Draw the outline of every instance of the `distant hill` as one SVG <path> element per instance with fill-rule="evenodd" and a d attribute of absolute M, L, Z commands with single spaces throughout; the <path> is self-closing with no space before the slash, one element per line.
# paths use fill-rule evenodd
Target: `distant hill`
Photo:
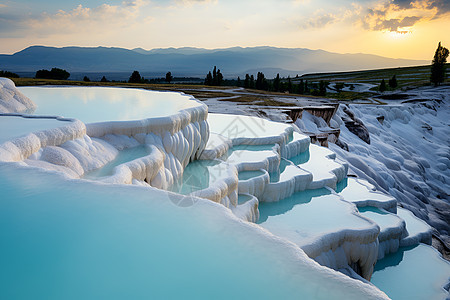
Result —
<path fill-rule="evenodd" d="M 32 46 L 11 55 L 0 55 L 0 70 L 5 70 L 22 73 L 33 72 L 40 69 L 49 69 L 53 67 L 63 68 L 72 73 L 118 73 L 122 72 L 129 73 L 136 69 L 145 74 L 153 74 L 160 77 L 170 70 L 174 76 L 203 77 L 215 65 L 220 69 L 226 78 L 242 76 L 247 73 L 256 75 L 257 70 L 264 72 L 267 78 L 273 78 L 278 72 L 282 76 L 301 74 L 315 72 L 333 72 L 420 65 L 429 64 L 429 61 L 386 58 L 381 56 L 365 54 L 340 54 L 319 50 L 314 50 L 298 48 L 252 47 L 246 48 L 236 47 L 223 49 L 181 48 L 173 48 L 146 50 L 138 48 L 132 50 L 120 48 L 93 47 L 65 47 L 61 48 L 41 46 Z"/>

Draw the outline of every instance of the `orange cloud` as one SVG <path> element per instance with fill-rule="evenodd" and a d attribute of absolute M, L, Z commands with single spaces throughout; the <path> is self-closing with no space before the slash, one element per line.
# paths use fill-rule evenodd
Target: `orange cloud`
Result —
<path fill-rule="evenodd" d="M 400 33 L 407 33 L 416 23 L 437 18 L 449 12 L 450 8 L 450 1 L 446 0 L 420 0 L 416 1 L 404 0 L 392 0 L 381 4 L 380 4 L 373 8 L 369 8 L 366 15 L 362 19 L 363 26 L 367 29 L 377 31 L 388 31 Z"/>

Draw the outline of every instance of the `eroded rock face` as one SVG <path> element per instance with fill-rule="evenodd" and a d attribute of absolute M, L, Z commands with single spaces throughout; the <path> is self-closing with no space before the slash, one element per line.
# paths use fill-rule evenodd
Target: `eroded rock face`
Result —
<path fill-rule="evenodd" d="M 428 103 L 413 102 L 391 105 L 373 105 L 353 104 L 349 106 L 354 115 L 361 119 L 370 133 L 371 142 L 370 147 L 341 126 L 341 140 L 347 143 L 352 152 L 346 152 L 332 144 L 330 148 L 337 153 L 338 157 L 350 162 L 350 170 L 361 178 L 365 178 L 379 190 L 384 190 L 396 198 L 401 205 L 411 211 L 435 229 L 435 233 L 448 248 L 450 244 L 449 231 L 449 193 L 448 189 L 450 160 L 450 153 L 448 149 L 449 87 L 434 88 L 426 87 L 410 92 L 415 98 L 429 98 Z M 349 118 L 343 108 L 339 112 L 339 118 Z M 382 124 L 379 119 L 384 119 Z M 442 99 L 438 101 L 433 99 Z"/>
<path fill-rule="evenodd" d="M 317 117 L 319 117 L 323 119 L 329 125 L 331 120 L 339 106 L 339 104 L 331 104 L 333 105 L 313 106 L 304 107 L 304 110 Z"/>
<path fill-rule="evenodd" d="M 343 107 L 345 108 L 343 109 L 347 116 L 343 116 L 342 119 L 344 121 L 345 125 L 349 130 L 351 132 L 357 136 L 362 140 L 368 144 L 370 144 L 370 137 L 369 132 L 367 128 L 360 119 L 356 118 L 354 114 L 347 107 Z"/>
<path fill-rule="evenodd" d="M 28 98 L 19 91 L 16 87 L 13 81 L 7 78 L 0 78 L 0 113 L 32 113 L 36 109 L 36 105 Z"/>
<path fill-rule="evenodd" d="M 335 144 L 344 150 L 348 152 L 349 150 L 348 144 L 344 142 L 339 139 L 338 138 L 335 142 Z"/>

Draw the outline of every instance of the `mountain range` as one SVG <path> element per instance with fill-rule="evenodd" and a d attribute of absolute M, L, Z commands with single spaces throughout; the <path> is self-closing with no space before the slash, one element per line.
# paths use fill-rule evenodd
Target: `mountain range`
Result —
<path fill-rule="evenodd" d="M 408 66 L 429 64 L 429 61 L 419 60 L 397 59 L 368 54 L 341 54 L 329 52 L 322 50 L 312 50 L 304 48 L 279 48 L 266 46 L 260 47 L 236 47 L 220 49 L 209 49 L 185 47 L 181 48 L 170 48 L 146 50 L 139 48 L 131 49 L 99 47 L 64 47 L 60 48 L 43 46 L 32 46 L 13 54 L 0 54 L 0 69 L 18 73 L 33 73 L 40 69 L 49 69 L 56 67 L 65 69 L 71 73 L 122 73 L 127 74 L 137 70 L 149 77 L 162 77 L 170 70 L 175 77 L 202 77 L 216 65 L 227 78 L 243 77 L 246 73 L 253 74 L 260 71 L 264 73 L 267 78 L 273 78 L 278 72 L 282 76 L 292 76 L 315 72 L 333 72 Z"/>

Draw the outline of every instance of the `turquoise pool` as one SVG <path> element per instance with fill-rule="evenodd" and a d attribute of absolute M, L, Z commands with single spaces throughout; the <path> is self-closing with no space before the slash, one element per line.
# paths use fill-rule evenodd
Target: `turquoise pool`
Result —
<path fill-rule="evenodd" d="M 443 289 L 443 285 L 450 280 L 450 264 L 441 258 L 437 250 L 427 245 L 421 244 L 415 247 L 401 248 L 395 253 L 387 255 L 385 258 L 377 262 L 372 277 L 371 282 L 386 293 L 392 300 L 405 299 L 445 299 L 449 296 L 448 292 Z"/>
<path fill-rule="evenodd" d="M 303 299 L 361 299 L 369 289 L 317 266 L 285 244 L 276 242 L 262 231 L 231 217 L 226 208 L 206 200 L 198 202 L 188 208 L 182 208 L 173 204 L 164 192 L 149 188 L 126 185 L 111 185 L 85 181 L 67 180 L 55 174 L 28 168 L 21 168 L 14 164 L 0 163 L 0 239 L 3 245 L 0 249 L 0 263 L 1 299 L 177 299 L 184 298 L 209 299 L 214 298 Z"/>
<path fill-rule="evenodd" d="M 79 119 L 85 123 L 89 123 L 111 121 L 120 121 L 137 120 L 156 117 L 163 117 L 175 114 L 180 110 L 202 105 L 190 96 L 174 92 L 161 92 L 139 89 L 108 87 L 20 87 L 19 90 L 37 104 L 37 109 L 33 114 L 62 116 Z"/>
<path fill-rule="evenodd" d="M 369 222 L 362 218 L 352 214 L 353 210 L 349 204 L 340 200 L 337 196 L 329 194 L 325 188 L 319 190 L 305 191 L 297 193 L 288 198 L 282 200 L 283 205 L 278 205 L 270 203 L 261 203 L 260 208 L 260 218 L 259 223 L 265 228 L 276 235 L 284 237 L 300 246 L 310 243 L 319 237 L 330 232 L 337 232 L 341 230 L 356 230 L 368 228 L 372 226 Z"/>
<path fill-rule="evenodd" d="M 409 236 L 413 236 L 421 233 L 422 232 L 426 232 L 430 230 L 430 226 L 423 221 L 415 217 L 412 212 L 403 208 L 399 207 L 397 209 L 397 215 L 406 221 L 406 228 L 409 234 Z"/>
<path fill-rule="evenodd" d="M 0 144 L 13 139 L 25 136 L 32 132 L 36 132 L 44 130 L 51 129 L 67 125 L 71 121 L 60 121 L 53 118 L 27 118 L 16 116 L 10 116 L 2 115 L 0 118 L 0 128 L 2 128 L 0 135 Z"/>
<path fill-rule="evenodd" d="M 260 217 L 258 223 L 264 223 L 270 218 L 281 216 L 285 214 L 289 214 L 295 207 L 305 205 L 311 202 L 313 198 L 332 194 L 328 189 L 322 188 L 323 189 L 311 190 L 307 190 L 300 192 L 298 192 L 291 196 L 278 202 L 261 202 L 259 205 Z"/>
<path fill-rule="evenodd" d="M 103 177 L 112 175 L 114 168 L 121 164 L 149 155 L 152 151 L 145 145 L 135 146 L 137 147 L 128 148 L 124 149 L 119 152 L 116 158 L 108 163 L 102 167 L 98 169 L 93 170 L 85 174 L 83 178 L 90 179 L 97 179 Z"/>
<path fill-rule="evenodd" d="M 181 194 L 186 195 L 199 190 L 205 189 L 209 187 L 216 182 L 228 176 L 228 165 L 220 161 L 216 160 L 198 160 L 191 162 L 187 165 L 181 178 L 176 181 L 169 189 L 170 190 Z"/>
<path fill-rule="evenodd" d="M 248 180 L 252 178 L 261 176 L 265 174 L 266 173 L 260 170 L 255 170 L 257 171 L 243 171 L 239 172 L 238 177 L 239 180 Z"/>

